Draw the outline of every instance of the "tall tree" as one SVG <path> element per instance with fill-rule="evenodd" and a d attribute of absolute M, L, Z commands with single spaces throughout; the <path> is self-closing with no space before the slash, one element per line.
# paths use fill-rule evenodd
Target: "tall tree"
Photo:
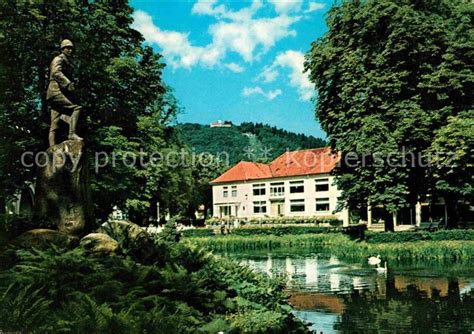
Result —
<path fill-rule="evenodd" d="M 47 149 L 48 114 L 45 94 L 47 83 L 48 66 L 61 40 L 66 37 L 75 43 L 76 87 L 78 103 L 83 106 L 80 132 L 86 139 L 89 151 L 91 170 L 99 171 L 93 174 L 93 197 L 99 218 L 105 218 L 114 205 L 124 205 L 128 200 L 141 197 L 143 193 L 153 191 L 147 188 L 148 180 L 141 166 L 127 166 L 120 159 L 114 167 L 110 164 L 103 168 L 96 168 L 96 152 L 105 152 L 111 159 L 112 153 L 121 156 L 139 154 L 140 150 L 155 149 L 167 146 L 166 128 L 171 125 L 177 110 L 176 103 L 162 80 L 163 65 L 160 55 L 153 52 L 151 48 L 142 46 L 143 38 L 140 33 L 131 28 L 133 10 L 126 0 L 65 0 L 59 1 L 44 0 L 40 1 L 4 1 L 0 3 L 0 55 L 0 67 L 2 71 L 2 83 L 5 87 L 2 97 L 1 118 L 6 131 L 2 133 L 2 148 L 1 165 L 7 169 L 2 172 L 2 188 L 9 195 L 26 180 L 33 180 L 36 170 L 22 166 L 20 157 L 22 153 L 28 150 L 35 152 Z M 145 120 L 154 125 L 149 131 L 144 125 Z M 163 177 L 158 174 L 155 178 Z"/>
<path fill-rule="evenodd" d="M 448 122 L 436 132 L 429 153 L 434 182 L 437 190 L 447 203 L 448 211 L 448 215 L 454 219 L 459 218 L 459 201 L 465 201 L 471 204 L 474 198 L 474 111 L 462 112 L 455 116 L 448 117 Z"/>
<path fill-rule="evenodd" d="M 420 195 L 436 191 L 427 166 L 419 163 L 417 157 L 424 156 L 431 145 L 434 132 L 447 123 L 448 116 L 454 116 L 471 108 L 473 75 L 472 64 L 472 6 L 468 1 L 361 0 L 347 0 L 339 2 L 331 8 L 327 16 L 328 32 L 321 38 L 315 41 L 306 56 L 305 68 L 316 88 L 318 94 L 316 114 L 328 136 L 332 149 L 342 153 L 342 165 L 335 171 L 337 184 L 342 191 L 341 201 L 348 204 L 350 208 L 359 208 L 369 203 L 382 204 L 392 212 L 416 201 Z"/>

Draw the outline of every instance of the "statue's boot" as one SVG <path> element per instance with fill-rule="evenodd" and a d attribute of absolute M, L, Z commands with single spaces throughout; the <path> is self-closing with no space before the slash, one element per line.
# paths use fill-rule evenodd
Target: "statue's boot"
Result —
<path fill-rule="evenodd" d="M 61 120 L 68 124 L 72 123 L 71 122 L 71 117 L 67 115 L 62 114 L 60 117 Z"/>
<path fill-rule="evenodd" d="M 83 139 L 76 134 L 76 128 L 80 113 L 80 110 L 75 110 L 70 117 L 69 137 L 69 140 L 77 140 L 82 141 Z"/>

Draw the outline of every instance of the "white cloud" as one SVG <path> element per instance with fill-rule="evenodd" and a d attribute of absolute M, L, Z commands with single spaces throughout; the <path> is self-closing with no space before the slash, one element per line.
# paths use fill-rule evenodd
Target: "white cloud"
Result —
<path fill-rule="evenodd" d="M 251 62 L 267 52 L 281 39 L 291 36 L 296 36 L 296 31 L 291 28 L 293 24 L 301 19 L 301 17 L 284 14 L 272 17 L 266 17 L 254 18 L 255 13 L 263 6 L 262 0 L 255 0 L 248 6 L 236 11 L 229 10 L 224 4 L 218 4 L 218 0 L 200 0 L 192 7 L 192 13 L 200 15 L 209 15 L 215 18 L 217 22 L 209 26 L 208 31 L 211 36 L 212 40 L 208 45 L 202 46 L 193 45 L 188 38 L 189 33 L 162 30 L 154 24 L 150 15 L 140 10 L 134 12 L 134 19 L 133 28 L 141 32 L 149 43 L 157 44 L 162 49 L 162 53 L 168 63 L 175 68 L 181 67 L 188 68 L 197 65 L 212 67 L 222 63 L 229 52 L 237 53 L 245 62 Z"/>
<path fill-rule="evenodd" d="M 301 5 L 302 7 L 303 0 L 269 0 L 269 2 L 273 4 L 275 8 L 275 10 L 279 13 L 287 13 L 293 11 L 295 12 L 301 10 Z"/>
<path fill-rule="evenodd" d="M 264 82 L 271 82 L 275 80 L 279 74 L 278 70 L 284 68 L 290 69 L 289 70 L 288 78 L 290 79 L 290 85 L 297 88 L 301 100 L 307 101 L 310 100 L 313 95 L 314 88 L 307 75 L 304 71 L 304 54 L 301 52 L 292 50 L 288 50 L 285 52 L 279 53 L 272 64 L 264 69 L 256 79 L 263 79 Z"/>
<path fill-rule="evenodd" d="M 267 100 L 272 100 L 276 98 L 278 96 L 282 94 L 282 92 L 280 89 L 272 90 L 265 92 L 261 87 L 257 86 L 253 87 L 244 87 L 243 92 L 242 90 L 242 95 L 247 97 L 253 95 L 260 95 L 264 96 Z"/>
<path fill-rule="evenodd" d="M 266 66 L 257 78 L 258 79 L 262 78 L 265 83 L 272 82 L 276 80 L 276 79 L 279 75 L 278 71 L 270 66 Z"/>
<path fill-rule="evenodd" d="M 236 63 L 231 62 L 223 65 L 228 68 L 230 70 L 235 73 L 242 73 L 245 69 L 243 67 Z"/>
<path fill-rule="evenodd" d="M 238 11 L 232 11 L 227 9 L 225 5 L 221 4 L 216 7 L 218 0 L 198 0 L 195 4 L 192 9 L 192 14 L 204 15 L 208 15 L 213 16 L 219 19 L 227 19 L 235 21 L 243 21 L 250 20 L 255 13 L 263 6 L 262 0 L 253 0 L 251 6 L 245 7 Z"/>
<path fill-rule="evenodd" d="M 274 18 L 264 18 L 238 22 L 237 21 L 229 22 L 222 21 L 210 26 L 209 31 L 213 37 L 212 44 L 223 52 L 230 51 L 238 54 L 247 62 L 254 60 L 257 56 L 257 52 L 266 53 L 270 48 L 274 46 L 277 41 L 288 36 L 295 36 L 297 32 L 288 28 L 297 21 L 297 18 L 286 16 L 279 16 Z"/>
<path fill-rule="evenodd" d="M 206 63 L 210 65 L 215 61 L 212 56 L 206 53 L 206 49 L 201 47 L 194 47 L 189 41 L 187 33 L 182 33 L 174 31 L 170 31 L 162 30 L 153 23 L 151 16 L 141 10 L 134 12 L 133 17 L 134 17 L 133 28 L 141 32 L 148 42 L 158 44 L 162 49 L 162 54 L 173 67 L 180 67 L 189 68 L 199 62 Z M 215 55 L 214 58 L 219 57 Z"/>
<path fill-rule="evenodd" d="M 217 9 L 212 7 L 217 3 L 217 0 L 198 0 L 194 5 L 192 9 L 192 13 L 196 14 L 207 15 L 216 15 L 217 13 Z M 222 7 L 223 10 L 223 6 L 219 6 Z"/>
<path fill-rule="evenodd" d="M 323 3 L 314 2 L 310 2 L 306 11 L 305 9 L 305 13 L 310 13 L 319 10 L 323 9 L 325 6 L 325 4 Z"/>

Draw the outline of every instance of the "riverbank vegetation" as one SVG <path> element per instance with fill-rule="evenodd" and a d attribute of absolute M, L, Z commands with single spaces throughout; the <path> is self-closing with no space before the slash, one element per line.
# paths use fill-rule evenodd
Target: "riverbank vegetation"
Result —
<path fill-rule="evenodd" d="M 370 243 L 384 243 L 403 242 L 426 241 L 456 240 L 466 240 L 474 241 L 474 229 L 468 230 L 458 229 L 460 230 L 441 230 L 433 232 L 423 231 L 416 231 L 414 232 L 410 231 L 394 233 L 388 232 L 379 233 L 375 232 L 367 231 L 366 230 L 364 239 Z"/>
<path fill-rule="evenodd" d="M 346 235 L 339 233 L 305 234 L 301 235 L 297 234 L 281 236 L 273 235 L 257 235 L 249 236 L 231 235 L 187 238 L 186 241 L 192 244 L 203 246 L 210 250 L 221 252 L 235 252 L 245 250 L 260 250 L 289 249 L 293 250 L 302 249 L 309 251 L 328 253 L 344 258 L 357 260 L 366 258 L 373 255 L 379 255 L 386 260 L 407 262 L 414 261 L 441 261 L 450 262 L 474 260 L 474 239 L 472 239 L 472 232 L 467 232 L 471 239 L 461 239 L 465 233 L 451 230 L 432 233 L 436 239 L 400 242 L 394 240 L 390 242 L 378 242 L 376 238 L 368 241 L 353 239 Z M 402 233 L 391 233 L 395 236 Z M 456 240 L 457 235 L 461 240 Z M 414 235 L 423 235 L 418 233 Z"/>

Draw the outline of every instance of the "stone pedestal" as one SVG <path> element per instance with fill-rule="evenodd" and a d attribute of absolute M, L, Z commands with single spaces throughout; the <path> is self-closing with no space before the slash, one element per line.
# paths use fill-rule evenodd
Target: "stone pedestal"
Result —
<path fill-rule="evenodd" d="M 90 187 L 87 163 L 87 156 L 83 141 L 68 140 L 51 147 L 41 156 L 39 163 L 39 171 L 35 194 L 35 216 L 40 219 L 47 219 L 60 231 L 69 235 L 82 236 L 92 229 L 93 221 L 93 209 L 90 194 Z"/>

